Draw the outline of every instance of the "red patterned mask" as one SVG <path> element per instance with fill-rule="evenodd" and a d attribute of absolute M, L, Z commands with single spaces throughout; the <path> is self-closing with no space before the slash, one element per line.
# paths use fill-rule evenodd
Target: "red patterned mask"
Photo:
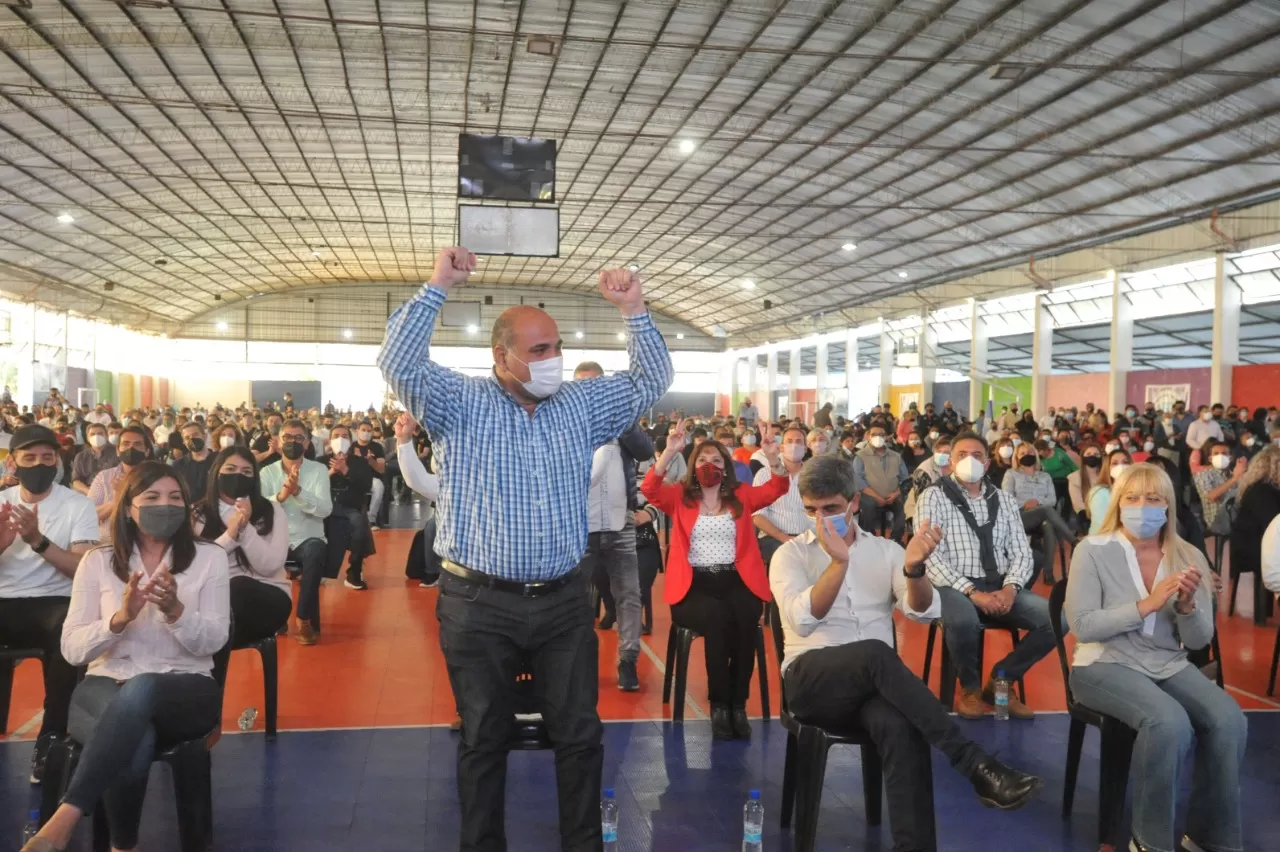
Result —
<path fill-rule="evenodd" d="M 723 480 L 723 470 L 709 461 L 698 466 L 695 471 L 696 477 L 701 487 L 709 489 L 719 487 Z"/>

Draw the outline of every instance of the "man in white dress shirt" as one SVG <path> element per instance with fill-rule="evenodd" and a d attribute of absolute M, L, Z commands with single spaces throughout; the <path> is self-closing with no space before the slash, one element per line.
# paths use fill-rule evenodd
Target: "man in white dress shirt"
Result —
<path fill-rule="evenodd" d="M 895 652 L 893 612 L 895 605 L 913 620 L 927 622 L 941 615 L 940 600 L 926 575 L 925 561 L 942 538 L 942 528 L 924 523 L 907 548 L 859 530 L 857 488 L 851 464 L 828 455 L 810 460 L 799 474 L 798 489 L 807 516 L 822 520 L 781 547 L 774 558 L 769 580 L 786 638 L 782 677 L 788 709 L 800 720 L 837 730 L 864 729 L 871 737 L 883 763 L 894 849 L 936 851 L 930 744 L 942 751 L 957 771 L 969 778 L 984 806 L 1015 810 L 1031 799 L 1043 784 L 1040 779 L 1008 768 L 965 737 L 924 683 L 912 673 Z"/>

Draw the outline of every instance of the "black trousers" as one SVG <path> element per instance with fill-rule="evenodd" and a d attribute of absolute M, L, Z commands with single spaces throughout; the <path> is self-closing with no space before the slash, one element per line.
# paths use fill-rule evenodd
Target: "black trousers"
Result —
<path fill-rule="evenodd" d="M 68 712 L 78 675 L 75 668 L 62 657 L 61 646 L 62 627 L 70 604 L 70 597 L 0 598 L 0 644 L 12 648 L 28 648 L 39 649 L 43 651 L 44 713 L 40 734 L 52 733 L 63 734 L 67 732 Z"/>
<path fill-rule="evenodd" d="M 329 576 L 336 577 L 345 556 L 349 552 L 348 571 L 354 571 L 358 573 L 362 570 L 363 560 L 371 551 L 372 531 L 366 513 L 357 508 L 335 505 L 330 516 L 332 525 L 328 542 Z"/>
<path fill-rule="evenodd" d="M 290 548 L 288 555 L 289 560 L 298 562 L 301 569 L 300 585 L 296 611 L 297 618 L 309 620 L 317 632 L 320 628 L 320 593 L 321 581 L 325 575 L 327 551 L 327 545 L 324 539 L 312 538 L 304 541 L 295 548 Z"/>
<path fill-rule="evenodd" d="M 703 637 L 709 690 L 709 701 L 714 704 L 745 705 L 749 695 L 755 660 L 756 639 L 762 611 L 762 601 L 744 585 L 737 571 L 707 572 L 695 570 L 691 587 L 683 600 L 671 607 L 672 620 L 678 625 L 694 630 Z"/>
<path fill-rule="evenodd" d="M 507 760 L 515 713 L 514 690 L 516 678 L 526 660 L 531 663 L 535 696 L 555 752 L 561 840 L 563 852 L 598 852 L 602 842 L 599 802 L 603 765 L 602 726 L 598 714 L 598 643 L 587 593 L 587 578 L 581 575 L 560 590 L 538 598 L 528 598 L 483 587 L 445 571 L 440 576 L 437 610 L 442 647 L 462 722 L 458 759 L 458 780 L 461 809 L 461 852 L 505 852 L 507 846 L 504 821 Z"/>
<path fill-rule="evenodd" d="M 892 647 L 876 639 L 806 651 L 787 667 L 783 684 L 790 711 L 799 719 L 836 730 L 857 724 L 869 733 L 882 759 L 894 852 L 935 852 L 936 844 L 930 745 L 942 751 L 956 770 L 967 777 L 987 758 L 985 751 L 964 736 L 924 682 L 913 674 Z"/>
<path fill-rule="evenodd" d="M 234 631 L 232 638 L 232 648 L 238 648 L 274 635 L 287 623 L 292 607 L 291 597 L 279 588 L 246 576 L 235 576 L 230 579 L 229 588 L 231 610 L 233 615 Z"/>

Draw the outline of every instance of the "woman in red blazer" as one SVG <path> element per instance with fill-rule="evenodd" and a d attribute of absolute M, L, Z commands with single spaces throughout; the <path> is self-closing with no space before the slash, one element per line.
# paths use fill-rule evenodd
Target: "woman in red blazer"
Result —
<path fill-rule="evenodd" d="M 686 444 L 683 427 L 669 436 L 666 449 L 640 485 L 646 498 L 673 519 L 667 558 L 665 593 L 675 623 L 698 632 L 704 639 L 714 739 L 747 739 L 751 736 L 746 710 L 755 657 L 755 642 L 763 602 L 772 598 L 752 519 L 753 513 L 789 493 L 789 476 L 775 476 L 760 486 L 737 483 L 730 451 L 716 440 L 703 440 L 692 453 L 684 482 L 663 484 L 668 466 Z M 775 470 L 780 450 L 776 438 L 768 437 L 760 445 Z"/>

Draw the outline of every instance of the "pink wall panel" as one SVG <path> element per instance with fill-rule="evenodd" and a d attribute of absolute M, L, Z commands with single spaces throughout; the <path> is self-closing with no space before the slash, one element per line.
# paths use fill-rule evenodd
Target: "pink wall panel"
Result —
<path fill-rule="evenodd" d="M 1052 375 L 1047 378 L 1047 406 L 1058 408 L 1075 406 L 1082 411 L 1087 403 L 1092 402 L 1098 407 L 1105 407 L 1109 386 L 1109 373 L 1079 373 L 1078 374 Z"/>
<path fill-rule="evenodd" d="M 1191 383 L 1191 399 L 1187 402 L 1191 410 L 1202 404 L 1213 404 L 1210 398 L 1211 380 L 1209 367 L 1189 369 L 1133 371 L 1128 374 L 1126 403 L 1136 404 L 1140 409 L 1145 398 L 1146 386 L 1150 384 L 1162 385 L 1168 384 Z"/>

